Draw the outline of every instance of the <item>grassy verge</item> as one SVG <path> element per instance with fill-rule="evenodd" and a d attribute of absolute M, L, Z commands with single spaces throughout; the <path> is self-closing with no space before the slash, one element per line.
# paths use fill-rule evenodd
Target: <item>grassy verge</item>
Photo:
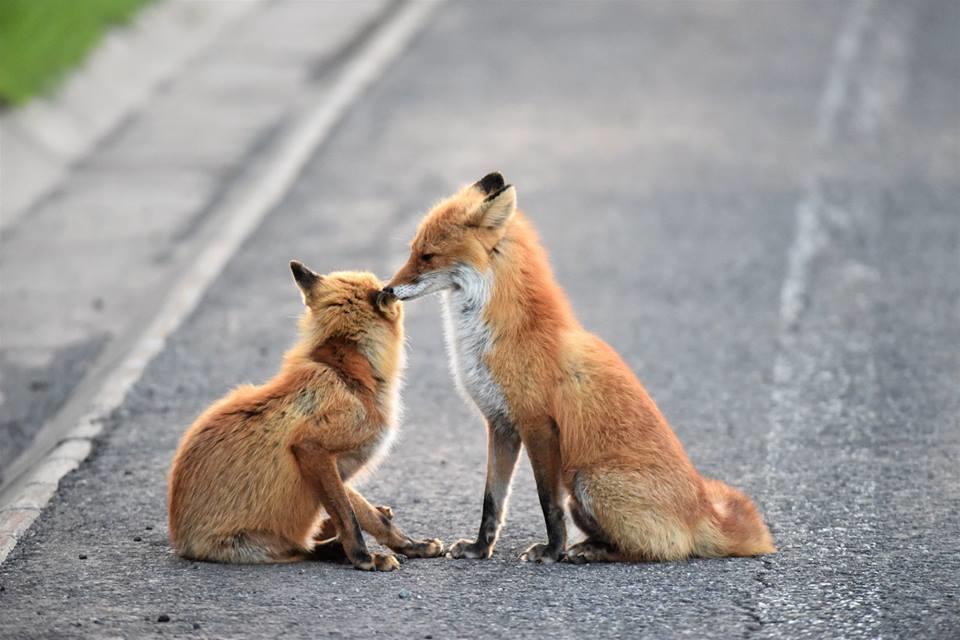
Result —
<path fill-rule="evenodd" d="M 150 0 L 0 0 L 0 104 L 21 104 L 33 96 L 49 89 L 70 69 L 81 61 L 110 27 L 127 19 Z"/>

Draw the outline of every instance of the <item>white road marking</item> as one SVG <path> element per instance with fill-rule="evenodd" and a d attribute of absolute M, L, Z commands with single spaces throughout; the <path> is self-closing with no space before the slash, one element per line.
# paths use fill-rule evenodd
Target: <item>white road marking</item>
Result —
<path fill-rule="evenodd" d="M 809 310 L 810 282 L 818 256 L 865 215 L 863 193 L 846 194 L 840 205 L 825 186 L 830 184 L 833 156 L 837 155 L 841 136 L 854 142 L 867 142 L 893 113 L 903 91 L 906 69 L 904 62 L 910 13 L 887 5 L 881 11 L 874 0 L 861 0 L 851 5 L 834 50 L 830 70 L 817 111 L 814 164 L 804 195 L 795 210 L 795 235 L 787 257 L 787 271 L 781 288 L 778 341 L 773 373 L 773 388 L 764 472 L 770 521 L 776 527 L 779 522 L 784 539 L 809 541 L 826 532 L 811 530 L 804 517 L 791 518 L 786 508 L 799 480 L 784 476 L 783 467 L 793 451 L 792 445 L 804 437 L 814 437 L 821 424 L 845 422 L 843 392 L 852 382 L 837 368 L 843 347 L 813 340 L 819 336 L 802 332 L 800 325 Z M 869 585 L 861 585 L 857 594 L 844 594 L 847 607 L 856 607 L 866 628 L 873 628 L 881 618 L 882 600 L 879 590 Z M 831 267 L 832 276 L 870 282 L 872 270 L 849 259 L 846 264 Z M 815 407 L 806 393 L 812 381 L 838 375 L 831 385 L 838 391 Z M 861 344 L 857 348 L 864 353 L 864 369 L 857 382 L 863 395 L 876 385 L 875 365 L 867 347 Z M 873 477 L 861 478 L 861 499 L 872 499 L 876 487 Z M 856 524 L 863 531 L 872 531 L 876 523 L 866 514 Z M 852 421 L 848 428 L 855 430 L 863 425 Z M 863 340 L 863 335 L 852 335 L 850 341 Z M 818 314 L 829 313 L 830 309 L 817 309 Z M 770 603 L 760 601 L 761 610 Z"/>
<path fill-rule="evenodd" d="M 819 174 L 815 173 L 809 180 L 805 196 L 797 207 L 795 217 L 796 228 L 793 243 L 789 251 L 787 273 L 782 285 L 780 309 L 781 330 L 789 332 L 794 328 L 804 309 L 807 290 L 810 264 L 823 245 L 825 238 L 822 226 L 822 215 L 824 203 Z M 868 25 L 874 0 L 860 0 L 852 6 L 843 30 L 838 38 L 829 75 L 818 106 L 816 122 L 815 139 L 818 154 L 823 154 L 834 140 L 837 125 L 850 93 L 850 87 L 854 64 L 860 51 L 864 33 Z"/>
<path fill-rule="evenodd" d="M 774 365 L 774 408 L 783 405 L 779 391 L 794 378 L 790 356 L 794 331 L 804 311 L 808 294 L 811 265 L 827 241 L 823 224 L 824 197 L 818 167 L 808 181 L 805 195 L 795 209 L 795 230 L 794 239 L 788 253 L 786 275 L 781 287 L 780 298 L 780 325 L 777 354 Z M 874 0 L 859 0 L 851 7 L 835 47 L 830 70 L 817 110 L 815 138 L 818 154 L 825 153 L 835 137 L 837 125 L 849 94 L 853 70 L 874 3 Z M 774 475 L 782 454 L 783 422 L 775 410 L 767 436 L 767 455 L 765 475 L 769 482 Z"/>
<path fill-rule="evenodd" d="M 129 391 L 142 375 L 147 365 L 162 351 L 167 339 L 196 307 L 205 292 L 243 243 L 279 202 L 292 185 L 317 146 L 325 140 L 348 109 L 397 57 L 439 4 L 441 0 L 419 0 L 405 4 L 380 30 L 358 54 L 346 63 L 333 85 L 306 97 L 303 113 L 285 134 L 271 163 L 246 192 L 243 202 L 231 211 L 219 233 L 204 249 L 171 290 L 159 312 L 117 367 L 108 374 L 90 404 L 90 409 L 61 445 L 42 460 L 39 466 L 47 470 L 44 482 L 58 481 L 81 462 L 89 453 L 92 441 L 102 430 L 101 421 L 120 405 Z M 9 508 L 0 513 L 0 564 L 5 559 L 42 510 Z M 57 478 L 49 478 L 50 460 L 59 460 Z M 24 495 L 36 479 L 31 476 L 22 485 Z M 12 502 L 17 505 L 19 494 Z"/>

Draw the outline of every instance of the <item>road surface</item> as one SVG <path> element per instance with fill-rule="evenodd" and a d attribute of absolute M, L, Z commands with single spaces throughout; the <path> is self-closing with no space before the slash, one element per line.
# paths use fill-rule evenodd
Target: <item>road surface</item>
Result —
<path fill-rule="evenodd" d="M 0 569 L 0 635 L 7 637 L 503 637 L 955 637 L 960 635 L 960 401 L 960 44 L 960 4 L 947 0 L 892 2 L 455 3 L 443 5 L 413 44 L 347 115 L 273 213 L 237 254 L 115 413 L 90 459 L 65 479 L 51 504 Z M 171 555 L 166 535 L 165 475 L 180 433 L 206 405 L 237 383 L 266 379 L 294 337 L 299 301 L 286 262 L 297 257 L 319 271 L 365 267 L 388 277 L 402 262 L 418 218 L 434 200 L 496 168 L 513 182 L 583 323 L 614 345 L 647 385 L 702 473 L 725 479 L 757 499 L 781 550 L 774 556 L 629 566 L 530 566 L 516 560 L 521 550 L 546 538 L 528 464 L 522 460 L 502 541 L 491 561 L 415 560 L 394 574 L 374 575 L 322 564 L 252 567 L 192 563 Z M 402 440 L 363 491 L 372 501 L 391 505 L 405 531 L 450 541 L 476 533 L 482 497 L 486 437 L 480 419 L 456 394 L 446 364 L 436 300 L 408 302 L 409 359 Z"/>

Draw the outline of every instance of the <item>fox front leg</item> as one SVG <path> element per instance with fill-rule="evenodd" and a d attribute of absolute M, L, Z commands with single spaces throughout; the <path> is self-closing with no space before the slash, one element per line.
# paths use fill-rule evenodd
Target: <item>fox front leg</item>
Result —
<path fill-rule="evenodd" d="M 432 558 L 442 556 L 444 551 L 443 543 L 437 539 L 414 540 L 409 537 L 393 523 L 393 510 L 384 511 L 384 507 L 374 507 L 354 488 L 346 486 L 347 492 L 362 529 L 375 537 L 380 543 L 394 551 L 412 558 Z"/>
<path fill-rule="evenodd" d="M 510 485 L 519 455 L 522 440 L 513 425 L 504 420 L 487 422 L 488 443 L 487 476 L 483 504 L 481 523 L 476 541 L 459 540 L 450 547 L 446 557 L 455 558 L 485 559 L 492 555 L 502 523 Z"/>
<path fill-rule="evenodd" d="M 337 539 L 330 541 L 342 547 L 344 553 L 355 568 L 370 571 L 391 571 L 399 568 L 399 562 L 393 555 L 369 552 L 363 538 L 360 525 L 349 498 L 346 488 L 341 479 L 335 457 L 328 453 L 321 444 L 309 440 L 293 445 L 292 450 L 299 465 L 304 478 L 313 488 L 327 512 L 337 533 Z"/>
<path fill-rule="evenodd" d="M 541 427 L 525 430 L 525 443 L 535 478 L 548 536 L 548 542 L 535 544 L 525 550 L 520 559 L 527 562 L 550 563 L 563 559 L 566 546 L 566 530 L 562 500 L 560 448 L 556 425 L 551 421 Z"/>

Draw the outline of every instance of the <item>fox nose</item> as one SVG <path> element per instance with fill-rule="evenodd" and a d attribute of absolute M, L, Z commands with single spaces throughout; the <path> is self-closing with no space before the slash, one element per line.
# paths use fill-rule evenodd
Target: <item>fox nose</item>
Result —
<path fill-rule="evenodd" d="M 389 295 L 394 296 L 395 296 L 394 289 L 392 286 L 387 286 L 382 289 L 383 292 Z"/>

